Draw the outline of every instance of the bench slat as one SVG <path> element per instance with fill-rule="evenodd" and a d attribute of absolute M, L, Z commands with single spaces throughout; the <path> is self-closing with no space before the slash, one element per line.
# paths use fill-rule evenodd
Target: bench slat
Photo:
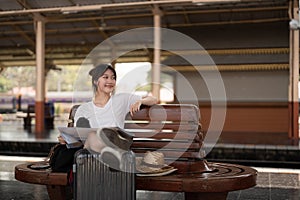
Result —
<path fill-rule="evenodd" d="M 158 120 L 162 121 L 167 119 L 171 121 L 187 121 L 198 122 L 200 117 L 200 113 L 198 107 L 197 107 L 193 105 L 176 104 L 168 105 L 156 105 L 149 107 L 142 108 L 140 112 L 136 113 L 132 116 L 128 115 L 126 119 L 135 120 L 142 120 L 149 119 Z"/>
<path fill-rule="evenodd" d="M 144 138 L 149 139 L 157 139 L 155 140 L 163 139 L 167 139 L 171 140 L 172 139 L 177 140 L 192 141 L 196 141 L 198 142 L 203 140 L 203 136 L 201 132 L 197 134 L 192 134 L 188 132 L 178 133 L 180 132 L 172 132 L 168 133 L 160 132 L 155 133 L 153 132 L 149 133 L 139 132 L 134 132 L 134 140 L 137 141 L 143 140 Z"/>
<path fill-rule="evenodd" d="M 149 142 L 144 141 L 142 142 L 134 142 L 132 146 L 132 149 L 141 148 L 154 148 L 159 149 L 164 148 L 172 151 L 173 150 L 179 149 L 188 150 L 200 150 L 199 143 L 190 142 L 192 143 L 184 142 L 179 142 L 169 141 L 153 142 L 149 141 Z"/>
<path fill-rule="evenodd" d="M 164 153 L 166 161 L 168 159 L 174 161 L 176 161 L 173 159 L 185 159 L 183 160 L 190 159 L 194 160 L 198 159 L 201 159 L 199 151 L 194 152 L 180 151 L 169 151 L 159 150 L 159 151 Z M 146 149 L 134 149 L 134 153 L 135 152 L 137 157 L 141 157 L 148 151 L 155 151 L 158 149 L 153 149 L 150 148 Z"/>
<path fill-rule="evenodd" d="M 162 123 L 164 122 L 158 123 L 153 122 L 151 123 L 126 123 L 125 125 L 125 129 L 136 129 L 140 130 L 141 129 L 153 131 L 154 130 L 165 130 L 182 131 L 197 131 L 198 129 L 198 124 L 194 124 L 176 123 L 177 122 L 171 123 Z"/>

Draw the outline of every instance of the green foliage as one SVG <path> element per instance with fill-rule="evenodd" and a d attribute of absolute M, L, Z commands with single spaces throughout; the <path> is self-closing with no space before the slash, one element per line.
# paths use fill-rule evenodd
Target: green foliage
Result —
<path fill-rule="evenodd" d="M 33 67 L 8 67 L 10 68 L 6 68 L 2 73 L 0 77 L 0 92 L 7 92 L 12 90 L 13 88 L 30 87 L 35 85 L 35 68 Z"/>
<path fill-rule="evenodd" d="M 74 80 L 77 76 L 77 73 L 80 66 L 63 66 L 60 71 L 54 70 L 52 70 L 48 73 L 47 78 L 47 90 L 50 91 L 71 91 L 73 90 L 73 86 Z"/>
<path fill-rule="evenodd" d="M 3 93 L 8 91 L 9 86 L 10 82 L 9 81 L 6 77 L 2 76 L 0 76 L 0 92 L 2 92 Z"/>
<path fill-rule="evenodd" d="M 6 93 L 12 91 L 13 88 L 31 87 L 35 88 L 36 80 L 36 67 L 9 67 L 2 72 L 0 76 L 0 93 Z M 48 74 L 47 73 L 46 86 L 48 91 L 73 91 L 73 86 L 74 80 L 77 76 L 77 73 L 80 66 L 63 66 L 61 71 L 54 70 L 50 70 Z"/>

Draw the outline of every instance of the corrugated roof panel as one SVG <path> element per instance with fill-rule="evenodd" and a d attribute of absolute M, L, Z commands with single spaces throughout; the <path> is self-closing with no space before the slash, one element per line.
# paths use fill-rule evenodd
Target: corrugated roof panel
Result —
<path fill-rule="evenodd" d="M 15 46 L 21 46 L 19 47 L 24 46 L 30 46 L 35 48 L 35 45 L 30 42 L 32 41 L 34 42 L 35 40 L 35 36 L 29 37 L 30 39 L 31 37 L 31 41 L 30 41 L 27 39 L 25 39 L 19 35 L 18 35 L 14 37 L 13 41 L 15 44 Z"/>
<path fill-rule="evenodd" d="M 143 2 L 146 0 L 100 0 L 102 1 L 96 0 L 73 0 L 73 2 L 77 5 L 90 5 L 107 4 L 122 3 L 139 2 Z"/>
<path fill-rule="evenodd" d="M 18 1 L 10 0 L 1 0 L 0 5 L 0 10 L 4 11 L 13 10 L 17 10 L 22 9 L 22 6 L 18 3 L 16 2 Z"/>
<path fill-rule="evenodd" d="M 73 2 L 77 5 L 96 5 L 100 3 L 101 4 L 113 3 L 112 2 L 111 0 L 100 0 L 102 1 L 96 0 L 73 0 Z"/>
<path fill-rule="evenodd" d="M 16 46 L 14 41 L 9 39 L 10 38 L 8 38 L 4 36 L 5 37 L 0 37 L 0 40 L 1 48 L 5 48 L 12 47 Z"/>
<path fill-rule="evenodd" d="M 13 27 L 9 25 L 4 25 L 6 26 L 0 26 L 0 30 L 1 36 L 2 34 L 5 35 L 11 31 L 14 31 Z"/>
<path fill-rule="evenodd" d="M 60 7 L 68 6 L 72 6 L 74 5 L 70 2 L 72 1 L 64 0 L 27 0 L 27 5 L 31 8 L 43 8 Z"/>
<path fill-rule="evenodd" d="M 46 29 L 51 30 L 56 30 L 58 32 L 65 32 L 62 30 L 73 28 L 73 27 L 72 23 L 46 23 Z"/>

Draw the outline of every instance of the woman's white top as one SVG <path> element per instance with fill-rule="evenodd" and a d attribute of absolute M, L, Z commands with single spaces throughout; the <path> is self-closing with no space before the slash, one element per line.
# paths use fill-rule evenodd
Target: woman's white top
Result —
<path fill-rule="evenodd" d="M 75 114 L 74 121 L 75 121 L 74 125 L 76 126 L 77 121 L 81 116 L 89 120 L 90 126 L 92 128 L 115 127 L 124 128 L 124 124 L 125 118 L 128 113 L 130 109 L 130 105 L 141 99 L 142 97 L 137 95 L 125 93 L 116 94 L 111 96 L 111 97 L 107 103 L 104 107 L 97 107 L 92 101 L 81 104 L 78 108 Z"/>

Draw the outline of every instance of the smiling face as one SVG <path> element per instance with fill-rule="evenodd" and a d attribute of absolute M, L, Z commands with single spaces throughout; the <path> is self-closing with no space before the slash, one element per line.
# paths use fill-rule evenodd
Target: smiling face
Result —
<path fill-rule="evenodd" d="M 99 77 L 96 83 L 97 85 L 97 92 L 99 93 L 103 93 L 110 94 L 114 90 L 116 83 L 116 78 L 114 72 L 110 69 L 108 68 L 103 74 L 103 75 Z"/>

